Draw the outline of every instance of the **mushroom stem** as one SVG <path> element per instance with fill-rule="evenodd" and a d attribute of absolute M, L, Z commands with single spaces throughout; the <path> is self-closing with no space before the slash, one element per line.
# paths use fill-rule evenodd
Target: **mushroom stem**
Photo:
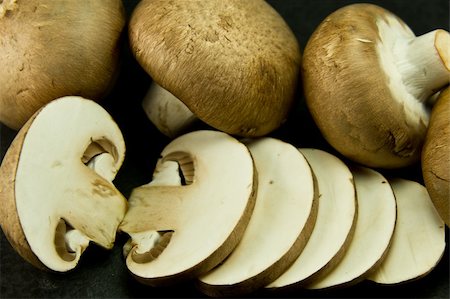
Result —
<path fill-rule="evenodd" d="M 398 45 L 396 52 L 398 55 L 397 65 L 407 89 L 412 95 L 424 103 L 434 94 L 447 85 L 450 81 L 450 55 L 448 50 L 450 47 L 450 35 L 446 30 L 438 29 L 420 36 L 410 41 L 406 41 Z"/>
<path fill-rule="evenodd" d="M 168 137 L 173 138 L 179 135 L 183 132 L 195 122 L 199 119 L 189 110 L 189 109 L 184 103 L 168 91 L 155 82 L 153 82 L 150 86 L 148 91 L 142 103 L 145 112 L 150 120 L 158 129 L 161 132 Z"/>

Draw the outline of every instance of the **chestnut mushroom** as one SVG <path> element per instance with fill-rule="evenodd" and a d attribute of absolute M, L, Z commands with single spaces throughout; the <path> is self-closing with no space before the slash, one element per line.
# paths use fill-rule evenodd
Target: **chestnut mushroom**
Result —
<path fill-rule="evenodd" d="M 245 142 L 254 160 L 258 175 L 258 187 L 255 207 L 248 225 L 240 242 L 223 263 L 200 277 L 197 285 L 205 294 L 213 296 L 235 296 L 252 292 L 266 285 L 284 272 L 297 258 L 307 243 L 315 224 L 318 205 L 318 192 L 314 174 L 304 156 L 292 145 L 274 138 L 265 137 Z"/>
<path fill-rule="evenodd" d="M 119 42 L 125 23 L 125 15 L 122 0 L 97 1 L 93 0 L 86 1 L 70 0 L 61 1 L 47 0 L 2 0 L 0 4 L 0 122 L 13 129 L 17 130 L 42 106 L 52 100 L 63 96 L 76 95 L 98 101 L 107 95 L 115 81 L 118 72 Z"/>
<path fill-rule="evenodd" d="M 372 4 L 352 4 L 336 10 L 320 23 L 308 41 L 303 54 L 302 71 L 306 104 L 313 118 L 326 140 L 337 150 L 346 157 L 366 166 L 381 168 L 397 168 L 413 164 L 419 160 L 429 118 L 427 103 L 431 96 L 450 82 L 450 36 L 447 31 L 439 29 L 418 37 L 411 30 L 401 19 L 385 9 Z"/>
<path fill-rule="evenodd" d="M 421 160 L 424 183 L 433 202 L 437 210 L 447 226 L 450 226 L 450 135 L 450 88 L 448 87 L 441 92 L 432 110 L 428 129 L 423 148 Z"/>
<path fill-rule="evenodd" d="M 233 135 L 253 137 L 265 135 L 277 128 L 286 120 L 293 102 L 300 70 L 301 56 L 297 39 L 282 17 L 264 0 L 248 0 L 208 1 L 198 0 L 184 1 L 142 0 L 136 7 L 131 16 L 129 27 L 129 36 L 131 48 L 138 62 L 153 80 L 153 85 L 143 103 L 144 109 L 151 120 L 161 132 L 171 137 L 184 133 L 188 124 L 197 118 L 212 127 Z"/>
<path fill-rule="evenodd" d="M 353 175 L 347 165 L 339 158 L 323 150 L 310 148 L 299 149 L 308 161 L 317 180 L 319 195 L 319 203 L 316 222 L 311 235 L 303 251 L 290 267 L 279 277 L 265 287 L 271 290 L 290 289 L 302 287 L 317 278 L 326 274 L 341 261 L 353 238 L 357 216 L 357 208 L 356 193 L 353 180 Z"/>
<path fill-rule="evenodd" d="M 115 187 L 112 182 L 124 159 L 125 145 L 121 132 L 109 114 L 99 105 L 93 101 L 79 97 L 72 96 L 56 99 L 40 108 L 19 131 L 7 152 L 0 167 L 0 224 L 7 238 L 16 251 L 26 260 L 38 268 L 62 272 L 73 269 L 77 264 L 81 255 L 91 241 L 107 249 L 112 248 L 118 227 L 124 216 L 127 204 L 125 199 Z"/>
<path fill-rule="evenodd" d="M 156 165 L 153 178 L 150 183 L 133 189 L 129 199 L 129 208 L 119 229 L 132 237 L 124 249 L 127 267 L 138 281 L 154 286 L 168 285 L 194 278 L 210 270 L 224 260 L 236 246 L 241 238 L 248 223 L 255 204 L 257 182 L 257 178 L 252 157 L 246 146 L 226 133 L 209 130 L 201 130 L 185 134 L 174 139 L 164 148 Z"/>
<path fill-rule="evenodd" d="M 446 248 L 445 225 L 435 208 L 424 186 L 414 181 L 398 178 L 388 180 L 396 196 L 397 210 L 397 220 L 393 236 L 391 245 L 383 261 L 367 279 L 382 284 L 397 284 L 418 279 L 425 276 L 434 269 L 441 259 Z"/>

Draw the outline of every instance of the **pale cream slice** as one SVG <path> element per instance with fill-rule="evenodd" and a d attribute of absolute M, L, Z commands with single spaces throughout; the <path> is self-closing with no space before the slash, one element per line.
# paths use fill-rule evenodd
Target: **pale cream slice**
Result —
<path fill-rule="evenodd" d="M 254 159 L 258 175 L 259 182 L 255 207 L 248 226 L 241 241 L 228 258 L 220 265 L 199 279 L 199 288 L 208 295 L 219 296 L 227 296 L 248 293 L 262 287 L 277 277 L 296 259 L 307 243 L 315 223 L 317 211 L 317 194 L 312 170 L 303 155 L 293 146 L 280 140 L 266 137 L 246 143 Z"/>
<path fill-rule="evenodd" d="M 356 189 L 358 206 L 358 212 L 355 230 L 353 238 L 341 262 L 326 275 L 315 280 L 306 287 L 310 289 L 318 289 L 347 286 L 352 285 L 364 279 L 376 267 L 383 261 L 390 244 L 394 230 L 396 221 L 396 203 L 394 194 L 386 178 L 378 172 L 369 168 L 355 166 L 350 168 L 353 174 Z"/>
<path fill-rule="evenodd" d="M 393 237 L 391 246 L 384 261 L 368 279 L 381 284 L 396 284 L 413 280 L 424 276 L 430 272 L 439 262 L 444 252 L 446 246 L 445 237 L 445 225 L 435 208 L 424 186 L 416 182 L 404 179 L 398 178 L 389 181 L 396 197 L 397 207 L 397 221 Z"/>
<path fill-rule="evenodd" d="M 350 243 L 354 229 L 354 224 L 356 220 L 357 208 L 356 196 L 352 174 L 346 164 L 335 156 L 323 150 L 302 148 L 300 150 L 306 158 L 312 168 L 318 182 L 319 194 L 319 205 L 316 223 L 311 236 L 303 251 L 290 268 L 277 279 L 265 287 L 271 289 L 293 287 L 297 287 L 306 283 L 319 275 L 322 275 L 335 266 L 341 259 Z"/>

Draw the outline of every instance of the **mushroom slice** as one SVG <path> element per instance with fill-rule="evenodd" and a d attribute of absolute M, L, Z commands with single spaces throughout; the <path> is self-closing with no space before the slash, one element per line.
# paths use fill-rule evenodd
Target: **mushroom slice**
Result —
<path fill-rule="evenodd" d="M 123 162 L 125 150 L 124 140 L 118 127 L 107 112 L 95 102 L 79 97 L 65 97 L 55 100 L 38 110 L 19 132 L 5 156 L 0 169 L 1 226 L 12 246 L 27 260 L 36 266 L 62 272 L 67 271 L 75 267 L 83 251 L 90 241 L 108 249 L 112 247 L 115 239 L 117 227 L 122 220 L 126 210 L 126 200 L 114 186 L 112 180 Z M 96 166 L 92 159 L 95 152 L 101 161 Z"/>
<path fill-rule="evenodd" d="M 436 103 L 431 113 L 430 123 L 428 129 L 422 153 L 422 170 L 424 183 L 433 202 L 437 210 L 447 226 L 450 226 L 450 88 L 448 87 L 440 93 Z"/>
<path fill-rule="evenodd" d="M 356 189 L 358 208 L 356 224 L 354 235 L 342 260 L 328 274 L 313 281 L 305 287 L 309 289 L 319 289 L 335 287 L 340 287 L 352 285 L 365 279 L 383 260 L 390 245 L 396 222 L 396 203 L 393 191 L 385 177 L 378 172 L 368 168 L 355 166 L 351 168 Z"/>
<path fill-rule="evenodd" d="M 301 148 L 301 153 L 305 156 L 317 179 L 319 194 L 319 204 L 317 218 L 313 231 L 303 251 L 290 267 L 278 278 L 265 287 L 272 290 L 283 288 L 294 288 L 305 285 L 320 275 L 324 275 L 332 269 L 342 258 L 348 247 L 353 235 L 357 214 L 356 195 L 353 180 L 353 175 L 345 163 L 335 156 L 325 151 L 317 149 Z"/>
<path fill-rule="evenodd" d="M 277 139 L 267 137 L 259 139 L 245 141 L 255 162 L 258 173 L 258 189 L 255 207 L 242 239 L 227 259 L 217 267 L 199 278 L 198 287 L 208 295 L 217 296 L 227 296 L 248 293 L 266 285 L 284 272 L 300 254 L 309 239 L 316 220 L 317 210 L 317 191 L 313 172 L 303 155 L 294 146 Z"/>
<path fill-rule="evenodd" d="M 445 225 L 435 208 L 431 200 L 425 187 L 416 182 L 398 178 L 389 180 L 395 195 L 397 204 L 397 221 L 393 236 L 392 243 L 385 259 L 372 275 L 367 278 L 370 280 L 382 284 L 396 284 L 417 279 L 426 275 L 437 265 L 443 255 L 446 246 L 445 235 Z"/>
<path fill-rule="evenodd" d="M 197 0 L 183 1 L 143 0 L 137 5 L 132 14 L 129 25 L 129 36 L 131 49 L 138 62 L 158 86 L 146 96 L 143 105 L 150 119 L 164 134 L 175 137 L 186 129 L 187 124 L 191 124 L 194 119 L 198 119 L 214 128 L 234 135 L 252 137 L 265 135 L 277 128 L 286 120 L 293 103 L 298 81 L 301 59 L 300 47 L 294 34 L 279 13 L 264 0 L 247 0 L 209 1 Z"/>
<path fill-rule="evenodd" d="M 225 133 L 216 131 L 202 130 L 185 134 L 176 138 L 164 148 L 156 165 L 153 179 L 149 184 L 138 187 L 133 190 L 129 200 L 129 209 L 119 229 L 132 237 L 125 250 L 127 267 L 136 278 L 144 283 L 152 285 L 165 285 L 196 277 L 210 270 L 222 261 L 234 248 L 241 238 L 254 207 L 257 187 L 257 177 L 250 152 L 244 144 Z"/>
<path fill-rule="evenodd" d="M 345 6 L 332 13 L 314 31 L 305 48 L 302 65 L 306 103 L 314 120 L 327 141 L 337 150 L 348 158 L 366 166 L 381 168 L 399 168 L 418 162 L 429 119 L 428 101 L 435 93 L 450 83 L 450 35 L 447 31 L 439 29 L 417 37 L 403 21 L 390 12 L 376 5 L 363 3 Z"/>

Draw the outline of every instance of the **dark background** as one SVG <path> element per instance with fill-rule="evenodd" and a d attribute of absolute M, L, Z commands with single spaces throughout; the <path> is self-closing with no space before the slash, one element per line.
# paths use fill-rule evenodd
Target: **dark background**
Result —
<path fill-rule="evenodd" d="M 114 250 L 107 251 L 92 245 L 84 253 L 78 266 L 72 272 L 61 274 L 40 271 L 24 261 L 11 247 L 1 232 L 0 235 L 0 297 L 39 297 L 44 298 L 67 297 L 88 298 L 169 297 L 206 297 L 190 282 L 166 288 L 154 288 L 140 284 L 128 273 L 121 252 L 126 236 L 119 234 Z M 159 133 L 147 119 L 140 105 L 151 80 L 135 61 L 129 51 L 126 36 L 124 34 L 123 53 L 123 64 L 119 78 L 111 94 L 102 104 L 112 115 L 123 132 L 127 148 L 127 157 L 114 183 L 125 196 L 129 196 L 131 189 L 150 181 L 153 168 L 160 151 L 169 142 L 168 138 Z M 397 286 L 382 286 L 369 282 L 362 282 L 354 286 L 339 290 L 321 291 L 297 291 L 290 293 L 271 293 L 259 292 L 251 294 L 252 297 L 297 297 L 310 298 L 327 297 L 340 298 L 359 297 L 390 298 L 394 297 L 415 298 L 449 298 L 449 252 L 448 245 L 441 261 L 431 273 L 422 279 Z M 302 50 L 313 31 L 328 14 L 345 5 L 362 1 L 326 0 L 270 0 L 269 2 L 284 18 L 297 37 Z M 407 23 L 418 36 L 438 28 L 449 30 L 449 0 L 387 0 L 385 1 L 365 1 L 377 4 L 395 13 Z M 312 147 L 324 149 L 336 154 L 323 139 L 312 121 L 304 104 L 301 85 L 297 95 L 297 101 L 286 124 L 270 135 L 289 142 L 298 147 Z M 397 176 L 422 182 L 419 164 L 404 169 L 391 171 L 379 170 L 387 177 Z M 3 157 L 16 132 L 0 125 L 0 139 L 1 159 Z M 129 17 L 138 0 L 123 0 Z M 446 228 L 446 237 L 448 242 L 449 229 Z"/>

